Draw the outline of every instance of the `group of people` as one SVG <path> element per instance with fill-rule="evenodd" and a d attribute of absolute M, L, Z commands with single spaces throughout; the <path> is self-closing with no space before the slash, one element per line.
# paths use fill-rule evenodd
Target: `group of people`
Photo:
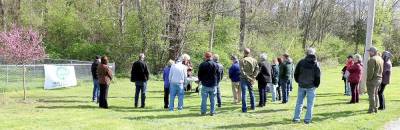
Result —
<path fill-rule="evenodd" d="M 268 93 L 272 93 L 272 103 L 280 99 L 284 105 L 289 101 L 289 94 L 292 89 L 293 79 L 299 85 L 296 105 L 293 120 L 296 123 L 300 122 L 300 117 L 304 98 L 307 98 L 307 109 L 304 123 L 311 123 L 316 90 L 319 87 L 321 78 L 321 70 L 315 54 L 316 50 L 312 48 L 307 49 L 305 58 L 299 61 L 294 68 L 293 61 L 288 54 L 283 54 L 281 57 L 272 59 L 272 64 L 268 62 L 268 56 L 264 53 L 260 54 L 259 61 L 252 57 L 250 49 L 244 48 L 244 57 L 240 59 L 235 56 L 231 56 L 232 65 L 229 69 L 229 77 L 232 82 L 233 103 L 242 103 L 242 112 L 248 112 L 246 97 L 248 91 L 250 98 L 250 109 L 255 111 L 255 99 L 253 87 L 257 81 L 260 97 L 258 107 L 265 107 Z M 207 101 L 210 100 L 210 116 L 216 115 L 215 107 L 222 107 L 222 100 L 220 83 L 224 75 L 224 66 L 219 61 L 219 55 L 207 51 L 204 55 L 204 60 L 198 67 L 198 82 L 202 88 L 196 88 L 201 90 L 201 115 L 207 114 Z M 191 89 L 192 66 L 189 55 L 185 54 L 174 60 L 170 60 L 163 71 L 164 89 L 164 108 L 168 109 L 172 112 L 175 110 L 174 103 L 176 95 L 178 98 L 178 105 L 177 110 L 183 110 L 185 90 Z M 368 50 L 371 57 L 368 63 L 368 68 L 367 85 L 370 102 L 369 113 L 377 112 L 378 100 L 381 100 L 379 109 L 384 109 L 384 100 L 383 91 L 386 85 L 389 84 L 391 68 L 390 58 L 391 54 L 386 51 L 383 53 L 382 58 L 378 56 L 377 48 L 373 47 Z M 108 87 L 112 78 L 111 70 L 107 66 L 108 60 L 106 56 L 101 57 L 97 56 L 92 66 L 92 71 L 94 82 L 93 97 L 93 101 L 98 101 L 101 108 L 108 108 L 107 101 Z M 134 107 L 138 107 L 139 99 L 139 95 L 141 98 L 140 108 L 145 108 L 147 82 L 149 79 L 149 71 L 145 60 L 145 56 L 142 52 L 139 56 L 139 60 L 133 63 L 131 73 L 131 82 L 134 82 L 136 86 Z M 348 62 L 343 70 L 346 86 L 350 86 L 352 98 L 350 103 L 355 103 L 359 102 L 359 89 L 358 85 L 361 80 L 363 68 L 361 55 L 355 54 Z"/>
<path fill-rule="evenodd" d="M 387 51 L 383 51 L 381 55 L 375 47 L 371 47 L 368 51 L 369 52 L 370 58 L 367 63 L 367 74 L 366 81 L 367 91 L 369 98 L 369 113 L 377 113 L 377 110 L 385 110 L 385 103 L 384 92 L 385 88 L 390 82 L 392 67 L 391 59 L 393 55 Z M 351 96 L 350 104 L 359 103 L 359 95 L 362 94 L 360 87 L 360 83 L 362 78 L 363 70 L 364 72 L 362 61 L 362 56 L 358 54 L 354 54 L 356 55 L 351 55 L 347 57 L 346 66 L 342 70 L 343 78 L 345 85 L 345 95 Z"/>

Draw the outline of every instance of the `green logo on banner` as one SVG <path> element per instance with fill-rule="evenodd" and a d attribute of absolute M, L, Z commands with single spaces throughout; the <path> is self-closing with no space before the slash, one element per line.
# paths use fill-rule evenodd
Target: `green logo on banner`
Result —
<path fill-rule="evenodd" d="M 56 73 L 57 77 L 62 80 L 66 80 L 65 79 L 70 73 L 68 69 L 66 67 L 62 66 L 57 66 Z"/>

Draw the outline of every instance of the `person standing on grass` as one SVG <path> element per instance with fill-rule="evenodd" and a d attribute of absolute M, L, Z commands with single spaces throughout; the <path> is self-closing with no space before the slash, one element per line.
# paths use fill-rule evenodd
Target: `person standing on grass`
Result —
<path fill-rule="evenodd" d="M 259 96 L 259 103 L 258 107 L 264 107 L 266 104 L 266 100 L 267 96 L 266 91 L 270 88 L 272 80 L 271 75 L 272 66 L 271 65 L 267 60 L 267 54 L 263 53 L 260 56 L 260 62 L 258 63 L 259 69 L 260 67 L 260 71 L 258 74 L 256 78 L 258 82 Z"/>
<path fill-rule="evenodd" d="M 368 59 L 367 74 L 367 90 L 369 98 L 369 108 L 368 113 L 377 113 L 378 101 L 379 100 L 378 95 L 379 86 L 381 85 L 382 80 L 382 76 L 384 63 L 383 59 L 379 56 L 378 55 L 378 50 L 374 47 L 372 47 L 368 50 L 370 57 L 369 61 Z"/>
<path fill-rule="evenodd" d="M 384 51 L 382 55 L 383 60 L 384 62 L 382 82 L 378 91 L 379 105 L 379 110 L 385 110 L 385 103 L 384 92 L 385 88 L 389 83 L 390 85 L 390 79 L 392 68 L 392 64 L 391 60 L 392 54 L 390 52 L 386 51 Z"/>
<path fill-rule="evenodd" d="M 351 99 L 350 103 L 352 104 L 360 102 L 359 101 L 359 84 L 361 80 L 363 67 L 362 63 L 362 59 L 361 55 L 357 54 L 355 54 L 353 60 L 354 60 L 354 64 L 349 67 L 349 69 L 346 69 L 349 71 L 348 82 L 350 83 L 351 91 Z"/>
<path fill-rule="evenodd" d="M 97 68 L 97 74 L 99 81 L 100 88 L 99 103 L 99 107 L 102 108 L 108 109 L 108 105 L 107 101 L 109 85 L 110 85 L 112 78 L 112 72 L 108 65 L 108 59 L 106 56 L 102 56 L 104 57 L 101 57 L 101 63 Z"/>
<path fill-rule="evenodd" d="M 204 62 L 199 65 L 198 77 L 201 85 L 202 85 L 201 95 L 202 99 L 201 104 L 201 115 L 205 115 L 207 110 L 207 99 L 209 96 L 210 100 L 210 115 L 213 116 L 216 114 L 215 111 L 215 99 L 217 92 L 217 88 L 219 80 L 218 76 L 218 72 L 219 68 L 217 63 L 215 63 L 212 59 L 212 53 L 210 52 L 206 52 L 204 56 L 205 60 Z"/>
<path fill-rule="evenodd" d="M 149 71 L 147 65 L 144 60 L 145 60 L 145 55 L 144 53 L 140 53 L 139 56 L 139 60 L 134 63 L 133 62 L 131 73 L 131 82 L 135 82 L 136 87 L 135 96 L 135 108 L 139 107 L 138 106 L 139 92 L 141 96 L 141 104 L 140 108 L 144 108 L 145 107 L 145 103 L 147 86 L 147 82 L 149 78 Z"/>
<path fill-rule="evenodd" d="M 221 108 L 222 106 L 222 100 L 221 89 L 220 82 L 223 78 L 224 72 L 224 68 L 222 64 L 220 63 L 219 62 L 219 56 L 218 54 L 214 54 L 213 59 L 215 62 L 216 63 L 218 64 L 218 79 L 217 94 L 217 104 L 218 108 Z"/>
<path fill-rule="evenodd" d="M 236 104 L 241 102 L 241 96 L 240 79 L 240 69 L 238 59 L 236 56 L 231 56 L 232 63 L 233 63 L 231 67 L 229 69 L 229 78 L 231 79 L 232 85 L 232 89 L 234 101 L 235 105 Z"/>
<path fill-rule="evenodd" d="M 280 70 L 279 70 L 281 65 L 283 64 L 283 62 L 282 58 L 279 57 L 277 58 L 278 64 L 277 63 L 278 69 L 278 73 L 279 71 L 278 75 L 278 86 L 276 90 L 277 90 L 277 100 L 281 101 L 282 99 L 282 88 L 280 82 L 279 75 L 280 77 Z"/>
<path fill-rule="evenodd" d="M 304 123 L 307 124 L 311 123 L 314 104 L 315 99 L 316 95 L 316 88 L 318 88 L 320 84 L 321 74 L 320 67 L 315 54 L 316 52 L 314 48 L 309 48 L 306 53 L 306 57 L 300 61 L 296 67 L 294 75 L 295 81 L 299 84 L 297 101 L 294 114 L 293 122 L 295 123 L 299 123 L 300 119 L 301 111 L 303 107 L 303 101 L 306 96 L 307 96 L 307 111 L 305 116 Z"/>
<path fill-rule="evenodd" d="M 178 109 L 179 111 L 183 110 L 183 106 L 184 90 L 184 85 L 186 81 L 187 77 L 187 68 L 186 66 L 182 64 L 182 57 L 181 57 L 177 59 L 176 64 L 172 65 L 170 71 L 169 75 L 170 87 L 170 98 L 169 111 L 174 111 L 174 104 L 175 96 L 178 95 Z"/>
<path fill-rule="evenodd" d="M 168 65 L 164 68 L 163 73 L 164 89 L 164 107 L 165 109 L 169 108 L 169 104 L 170 88 L 170 83 L 169 76 L 170 70 L 172 65 L 176 63 L 172 60 L 169 60 Z"/>
<path fill-rule="evenodd" d="M 290 78 L 293 72 L 292 71 L 292 64 L 289 60 L 289 58 L 290 58 L 288 54 L 284 54 L 282 57 L 282 59 L 283 63 L 280 66 L 280 71 L 279 80 L 282 91 L 282 103 L 285 104 L 288 102 L 289 96 L 289 89 L 288 87 Z"/>
<path fill-rule="evenodd" d="M 287 60 L 289 64 L 292 64 L 290 70 L 291 68 L 290 72 L 292 72 L 289 78 L 288 83 L 288 88 L 287 86 L 288 89 L 288 93 L 289 91 L 288 96 L 291 94 L 289 93 L 292 92 L 293 88 L 293 81 L 294 75 L 293 74 L 294 70 L 293 59 L 290 57 L 288 57 L 288 60 Z"/>
<path fill-rule="evenodd" d="M 191 59 L 189 55 L 187 54 L 183 54 L 182 57 L 183 59 L 182 63 L 186 66 L 187 70 L 187 76 L 188 78 L 192 77 L 192 76 L 193 72 L 192 74 L 193 69 L 192 64 L 190 60 Z M 184 86 L 185 90 L 185 91 L 189 91 L 192 89 L 192 85 L 191 82 L 186 82 Z M 196 90 L 198 89 L 197 87 Z"/>
<path fill-rule="evenodd" d="M 247 112 L 246 93 L 247 89 L 249 91 L 251 108 L 253 110 L 255 110 L 255 98 L 253 90 L 253 84 L 255 83 L 256 79 L 257 76 L 260 70 L 259 69 L 258 63 L 257 60 L 251 57 L 251 52 L 249 48 L 245 48 L 244 51 L 244 58 L 241 59 L 239 64 L 240 66 L 240 70 L 241 74 L 240 77 L 241 81 L 242 99 L 242 112 Z"/>
<path fill-rule="evenodd" d="M 351 55 L 350 54 L 347 58 L 346 65 L 344 69 L 345 86 L 345 94 L 343 95 L 350 96 L 351 96 L 351 89 L 350 85 L 351 86 L 349 82 L 349 69 L 354 63 L 353 56 Z"/>
<path fill-rule="evenodd" d="M 272 102 L 275 102 L 277 99 L 277 88 L 279 81 L 279 64 L 277 59 L 273 59 L 272 63 L 273 62 L 271 73 L 272 85 L 270 87 L 272 88 L 270 88 L 272 95 Z"/>
<path fill-rule="evenodd" d="M 97 68 L 99 65 L 101 61 L 101 57 L 99 56 L 95 56 L 95 59 L 91 66 L 91 70 L 93 81 L 94 86 L 93 88 L 92 101 L 94 102 L 98 102 L 98 101 L 100 90 L 99 86 L 100 87 L 97 74 Z"/>

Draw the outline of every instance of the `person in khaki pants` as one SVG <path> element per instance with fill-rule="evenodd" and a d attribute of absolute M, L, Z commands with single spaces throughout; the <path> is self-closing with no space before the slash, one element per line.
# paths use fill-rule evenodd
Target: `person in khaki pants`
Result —
<path fill-rule="evenodd" d="M 231 59 L 233 63 L 231 67 L 229 69 L 229 78 L 231 79 L 232 83 L 232 89 L 234 101 L 235 104 L 237 104 L 241 102 L 241 95 L 240 78 L 240 69 L 237 57 L 235 56 L 231 56 Z"/>
<path fill-rule="evenodd" d="M 382 81 L 383 65 L 383 59 L 379 56 L 378 55 L 378 51 L 375 47 L 371 47 L 368 51 L 370 55 L 370 59 L 368 60 L 367 79 L 367 90 L 369 98 L 369 108 L 368 113 L 377 113 L 378 101 L 379 103 L 378 93 L 379 87 Z"/>

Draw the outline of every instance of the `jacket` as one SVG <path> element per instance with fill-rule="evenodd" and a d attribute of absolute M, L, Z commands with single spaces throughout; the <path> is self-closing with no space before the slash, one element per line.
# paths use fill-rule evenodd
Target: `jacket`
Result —
<path fill-rule="evenodd" d="M 201 81 L 202 86 L 209 87 L 215 87 L 217 86 L 219 81 L 218 76 L 219 73 L 218 72 L 219 69 L 218 64 L 211 60 L 207 60 L 205 61 L 199 65 L 198 76 L 200 83 Z"/>
<path fill-rule="evenodd" d="M 259 67 L 257 62 L 258 61 L 253 58 L 248 56 L 249 57 L 243 57 L 245 58 L 241 59 L 239 64 L 240 68 L 240 74 L 241 72 L 240 78 L 249 82 L 252 84 L 254 84 L 256 80 L 256 78 L 259 72 Z"/>
<path fill-rule="evenodd" d="M 187 78 L 188 74 L 187 76 L 187 68 L 186 66 L 181 63 L 183 62 L 179 62 L 171 66 L 170 72 L 169 75 L 169 79 L 170 83 L 179 84 L 183 84 Z"/>
<path fill-rule="evenodd" d="M 357 84 L 361 81 L 363 66 L 361 63 L 357 62 L 358 63 L 355 63 L 351 66 L 350 66 L 348 70 L 350 74 L 348 78 L 349 82 L 352 83 Z"/>
<path fill-rule="evenodd" d="M 147 65 L 144 61 L 139 60 L 134 63 L 133 63 L 131 71 L 131 82 L 140 81 L 146 82 L 149 78 L 149 71 Z"/>
<path fill-rule="evenodd" d="M 277 85 L 279 82 L 279 65 L 272 65 L 272 69 L 271 73 L 272 79 L 272 84 Z"/>
<path fill-rule="evenodd" d="M 321 75 L 321 71 L 315 55 L 307 55 L 306 58 L 302 59 L 298 64 L 296 67 L 294 75 L 295 80 L 299 85 L 300 87 L 305 88 L 311 88 L 313 87 L 318 88 L 320 84 Z"/>
<path fill-rule="evenodd" d="M 97 68 L 97 75 L 99 80 L 99 84 L 108 85 L 109 85 L 112 79 L 112 72 L 108 65 L 104 64 L 100 64 Z"/>
<path fill-rule="evenodd" d="M 239 82 L 240 80 L 240 69 L 238 61 L 235 61 L 229 69 L 229 78 L 230 78 L 232 82 Z"/>
<path fill-rule="evenodd" d="M 266 61 L 262 61 L 264 62 L 260 62 L 259 65 L 260 71 L 256 78 L 259 84 L 262 85 L 267 85 L 267 83 L 271 83 L 272 81 L 272 76 L 271 72 L 272 70 L 272 66 Z"/>
<path fill-rule="evenodd" d="M 279 71 L 280 69 L 279 78 L 281 80 L 290 80 L 292 76 L 293 72 L 293 65 L 292 63 L 287 61 L 288 62 L 285 62 L 281 64 L 280 63 Z"/>
<path fill-rule="evenodd" d="M 223 78 L 224 72 L 224 68 L 222 64 L 218 62 L 216 62 L 218 66 L 218 84 Z"/>
<path fill-rule="evenodd" d="M 383 61 L 381 57 L 379 56 L 374 56 L 369 59 L 368 64 L 367 71 L 368 69 L 367 76 L 367 82 L 372 82 L 380 80 L 382 80 L 383 66 Z"/>
<path fill-rule="evenodd" d="M 99 66 L 99 62 L 100 61 L 96 60 L 92 63 L 91 68 L 91 70 L 92 78 L 97 80 L 98 79 L 97 72 L 97 67 Z"/>
<path fill-rule="evenodd" d="M 169 81 L 169 77 L 171 66 L 168 66 L 164 68 L 163 73 L 164 88 L 169 88 L 170 84 Z"/>
<path fill-rule="evenodd" d="M 388 85 L 389 84 L 390 84 L 391 73 L 392 69 L 392 63 L 390 59 L 391 59 L 392 55 L 390 52 L 385 51 L 385 53 L 384 51 L 382 57 L 384 61 L 384 65 L 383 69 L 384 67 L 382 78 L 382 84 Z"/>

